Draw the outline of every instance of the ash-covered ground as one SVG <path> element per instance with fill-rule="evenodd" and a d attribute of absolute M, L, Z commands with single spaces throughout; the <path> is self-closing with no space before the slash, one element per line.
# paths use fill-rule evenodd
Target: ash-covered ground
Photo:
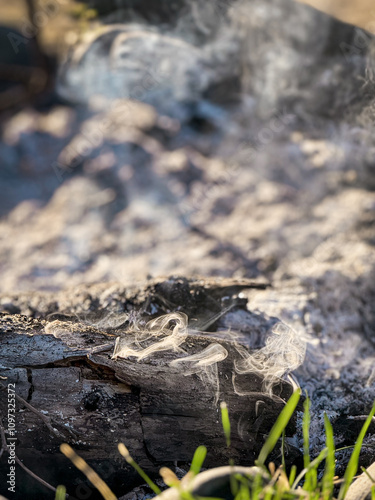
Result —
<path fill-rule="evenodd" d="M 307 390 L 313 402 L 312 454 L 317 454 L 324 445 L 323 411 L 327 412 L 335 428 L 337 447 L 352 444 L 375 398 L 375 287 L 374 283 L 375 205 L 375 82 L 373 57 L 375 45 L 371 34 L 339 22 L 307 6 L 284 0 L 225 2 L 160 2 L 160 9 L 149 10 L 145 0 L 137 8 L 124 2 L 119 12 L 101 12 L 103 27 L 88 33 L 60 65 L 56 101 L 44 110 L 28 107 L 3 119 L 0 148 L 2 196 L 0 202 L 0 234 L 1 304 L 9 312 L 25 291 L 60 291 L 81 284 L 101 282 L 139 283 L 150 277 L 173 275 L 248 278 L 273 284 L 269 289 L 248 291 L 249 309 L 282 319 L 307 341 L 307 358 L 296 374 L 302 388 Z M 375 439 L 370 432 L 365 444 L 363 461 L 369 463 L 375 454 Z M 30 295 L 30 308 L 21 312 L 37 316 L 39 312 Z M 343 460 L 338 462 L 337 474 L 342 473 Z"/>

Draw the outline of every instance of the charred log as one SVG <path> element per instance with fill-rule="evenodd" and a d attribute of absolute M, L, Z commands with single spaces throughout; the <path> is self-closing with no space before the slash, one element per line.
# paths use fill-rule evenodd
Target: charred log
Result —
<path fill-rule="evenodd" d="M 235 371 L 235 363 L 264 342 L 276 320 L 252 313 L 246 309 L 245 301 L 232 293 L 246 286 L 259 286 L 243 282 L 191 282 L 179 278 L 149 284 L 137 293 L 127 291 L 123 296 L 133 303 L 130 313 L 138 318 L 137 329 L 128 320 L 114 328 L 108 316 L 107 329 L 104 322 L 90 325 L 75 316 L 68 317 L 66 308 L 56 320 L 56 314 L 45 318 L 33 319 L 24 315 L 3 313 L 1 317 L 2 365 L 1 375 L 5 378 L 0 392 L 2 415 L 2 427 L 6 429 L 7 384 L 14 384 L 16 395 L 17 457 L 33 472 L 52 485 L 66 484 L 69 494 L 76 498 L 90 487 L 84 478 L 58 450 L 61 442 L 67 442 L 103 477 L 118 495 L 125 493 L 141 481 L 117 453 L 117 443 L 124 442 L 130 450 L 135 460 L 151 474 L 156 474 L 161 464 L 189 463 L 197 446 L 204 443 L 209 449 L 206 466 L 223 465 L 233 458 L 237 464 L 252 464 L 278 414 L 292 391 L 291 385 L 281 379 L 270 394 L 264 393 L 262 376 L 255 373 L 240 374 Z M 151 318 L 150 309 L 158 319 L 161 313 L 184 310 L 204 326 L 210 314 L 216 318 L 214 332 L 203 333 L 190 326 L 178 350 L 161 350 L 149 356 L 121 356 L 121 342 L 130 342 L 143 327 L 142 320 Z M 53 494 L 18 467 L 18 498 L 27 493 L 27 498 L 53 498 Z M 229 407 L 233 433 L 231 449 L 226 447 L 219 414 L 219 401 L 226 401 Z M 228 301 L 232 302 L 230 309 L 233 318 L 238 312 L 244 329 L 236 337 L 223 329 L 222 319 L 228 312 Z M 227 354 L 203 365 L 198 362 L 211 347 Z M 161 341 L 148 338 L 139 342 L 144 349 L 151 343 Z M 5 473 L 7 453 L 4 453 L 0 469 Z M 217 298 L 227 294 L 229 289 L 232 294 L 222 303 Z M 41 303 L 45 308 L 49 298 L 45 293 Z M 295 431 L 293 422 L 288 429 L 289 436 Z M 170 321 L 171 329 L 176 327 L 174 319 Z M 89 498 L 96 498 L 96 493 L 91 491 Z M 200 365 L 205 369 L 191 369 Z"/>

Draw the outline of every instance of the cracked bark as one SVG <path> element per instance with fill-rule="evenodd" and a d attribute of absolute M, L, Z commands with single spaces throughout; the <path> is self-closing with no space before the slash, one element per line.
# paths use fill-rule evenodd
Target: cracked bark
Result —
<path fill-rule="evenodd" d="M 133 358 L 111 359 L 114 343 L 122 327 L 115 331 L 105 331 L 79 322 L 59 321 L 54 334 L 49 333 L 52 321 L 18 315 L 3 314 L 0 318 L 2 347 L 1 360 L 1 375 L 7 377 L 6 383 L 15 383 L 18 397 L 16 419 L 18 457 L 36 474 L 52 485 L 65 484 L 73 498 L 80 498 L 85 490 L 86 498 L 99 498 L 83 477 L 59 451 L 59 444 L 67 442 L 102 476 L 119 496 L 142 481 L 117 453 L 117 442 L 124 442 L 137 462 L 152 475 L 163 465 L 189 462 L 197 446 L 204 443 L 209 449 L 206 466 L 224 465 L 232 457 L 237 464 L 251 464 L 263 443 L 264 434 L 269 431 L 291 390 L 289 385 L 281 384 L 278 390 L 281 397 L 273 399 L 261 393 L 261 380 L 256 376 L 237 376 L 237 385 L 247 390 L 248 396 L 235 395 L 232 382 L 233 360 L 237 352 L 233 341 L 223 338 L 218 332 L 189 336 L 183 347 L 189 352 L 197 352 L 215 340 L 227 349 L 229 357 L 219 364 L 220 400 L 225 400 L 229 406 L 233 433 L 231 450 L 226 447 L 213 388 L 195 375 L 186 376 L 178 369 L 169 365 L 170 359 L 168 352 L 160 352 L 155 356 L 138 362 Z M 189 315 L 194 311 L 201 324 L 210 324 L 207 318 L 220 315 L 217 309 L 220 297 L 231 295 L 234 307 L 249 316 L 248 330 L 255 329 L 251 312 L 246 310 L 246 301 L 233 297 L 244 286 L 200 286 L 196 295 L 191 284 L 170 285 L 170 280 L 139 291 L 140 302 L 135 307 L 133 298 L 131 307 L 150 308 L 159 315 L 171 307 L 172 297 L 174 310 L 184 308 Z M 52 494 L 21 470 L 17 470 L 19 499 L 27 493 L 27 498 L 54 498 Z M 6 429 L 6 391 L 0 391 L 0 405 L 3 425 Z M 272 321 L 257 317 L 257 335 L 268 330 Z M 0 466 L 1 473 L 6 473 L 7 465 L 3 456 Z M 100 301 L 92 293 L 92 299 L 100 309 Z M 45 294 L 40 303 L 46 304 L 48 298 Z"/>

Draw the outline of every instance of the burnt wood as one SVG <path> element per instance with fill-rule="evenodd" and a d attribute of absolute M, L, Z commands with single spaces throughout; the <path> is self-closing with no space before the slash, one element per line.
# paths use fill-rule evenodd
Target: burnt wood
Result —
<path fill-rule="evenodd" d="M 86 324 L 78 317 L 67 313 L 53 314 L 46 318 L 33 318 L 19 314 L 2 313 L 0 317 L 1 352 L 1 377 L 0 404 L 3 428 L 6 429 L 7 401 L 6 385 L 14 382 L 17 395 L 16 407 L 17 455 L 26 467 L 52 485 L 65 484 L 72 498 L 97 498 L 97 494 L 85 479 L 59 451 L 59 445 L 66 441 L 104 478 L 119 497 L 143 481 L 123 460 L 117 450 L 117 443 L 125 442 L 135 460 L 150 474 L 155 475 L 161 466 L 190 462 L 197 445 L 204 444 L 209 448 L 205 466 L 225 465 L 231 457 L 237 464 L 252 465 L 271 427 L 291 392 L 291 386 L 285 382 L 275 389 L 278 396 L 271 397 L 262 393 L 262 379 L 255 375 L 235 375 L 233 366 L 239 342 L 247 349 L 269 331 L 276 320 L 248 312 L 245 299 L 234 294 L 251 284 L 246 282 L 190 281 L 180 278 L 172 278 L 168 280 L 151 282 L 136 292 L 122 291 L 124 308 L 149 320 L 151 309 L 156 317 L 169 311 L 181 309 L 201 324 L 206 324 L 210 315 L 217 318 L 213 332 L 201 333 L 193 331 L 181 346 L 187 354 L 195 354 L 215 343 L 228 350 L 228 357 L 218 364 L 219 392 L 204 378 L 196 374 L 185 375 L 179 366 L 170 366 L 171 360 L 187 355 L 164 351 L 138 361 L 135 357 L 112 359 L 116 337 L 133 334 L 128 321 L 116 328 L 101 328 Z M 54 494 L 17 466 L 17 498 L 54 498 Z M 229 301 L 231 318 L 241 314 L 243 329 L 240 340 L 233 340 L 222 328 Z M 221 425 L 219 401 L 227 401 L 232 425 L 232 446 L 227 449 Z M 1 475 L 7 472 L 7 453 L 3 453 L 0 468 Z M 239 396 L 234 391 L 232 378 L 236 376 L 236 388 L 247 395 Z M 49 294 L 42 294 L 39 303 L 46 307 Z M 101 299 L 96 297 L 97 309 L 101 308 Z M 292 424 L 288 430 L 291 435 L 294 429 Z M 92 297 L 95 303 L 95 292 L 91 289 Z"/>

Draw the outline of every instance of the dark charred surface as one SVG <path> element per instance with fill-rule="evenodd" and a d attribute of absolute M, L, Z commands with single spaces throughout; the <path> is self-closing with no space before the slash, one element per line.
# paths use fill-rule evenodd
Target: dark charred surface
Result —
<path fill-rule="evenodd" d="M 212 333 L 196 333 L 184 342 L 183 347 L 190 355 L 199 352 L 215 341 L 227 349 L 229 355 L 219 366 L 220 395 L 216 401 L 215 388 L 195 375 L 185 376 L 180 369 L 170 367 L 171 353 L 162 351 L 139 362 L 133 359 L 111 359 L 116 336 L 126 335 L 127 323 L 112 329 L 110 311 L 122 304 L 122 310 L 129 310 L 141 322 L 170 311 L 184 311 L 204 323 L 208 317 L 218 317 L 216 323 L 219 327 L 229 310 L 220 300 L 224 295 L 233 306 L 230 310 L 233 317 L 240 310 L 249 321 L 243 320 L 242 343 L 250 345 L 252 336 L 265 339 L 275 320 L 257 315 L 254 323 L 244 299 L 237 301 L 233 292 L 248 287 L 256 288 L 260 286 L 243 280 L 188 280 L 184 278 L 171 278 L 150 283 L 138 290 L 112 285 L 112 300 L 106 295 L 106 309 L 101 309 L 105 287 L 81 289 L 81 293 L 70 297 L 70 311 L 65 305 L 60 313 L 58 307 L 59 299 L 42 293 L 33 305 L 34 314 L 38 319 L 18 314 L 1 316 L 2 376 L 7 377 L 6 383 L 16 383 L 17 401 L 17 454 L 27 467 L 52 485 L 65 484 L 72 495 L 80 483 L 83 489 L 84 479 L 61 455 L 58 445 L 66 441 L 94 467 L 120 496 L 137 484 L 137 476 L 122 461 L 116 449 L 118 442 L 124 442 L 137 462 L 153 475 L 162 464 L 189 463 L 198 444 L 208 445 L 207 466 L 217 466 L 231 458 L 237 463 L 250 463 L 255 459 L 267 433 L 291 392 L 290 386 L 286 383 L 275 389 L 276 398 L 262 394 L 262 379 L 256 376 L 238 376 L 237 386 L 248 395 L 238 397 L 232 389 L 233 361 L 238 355 L 235 342 L 226 339 L 216 327 Z M 218 402 L 223 400 L 231 407 L 231 421 L 233 428 L 232 447 L 227 451 L 219 415 Z M 102 314 L 101 328 L 86 315 L 83 323 L 78 312 L 83 292 Z M 27 491 L 28 498 L 49 498 L 47 491 L 21 472 L 22 484 L 18 494 Z M 22 310 L 27 296 L 20 295 L 14 302 Z M 6 409 L 6 390 L 1 390 L 2 412 Z M 35 409 L 37 414 L 24 404 L 25 400 Z M 288 429 L 289 435 L 296 431 L 292 424 Z M 108 322 L 102 321 L 105 311 L 108 317 Z M 148 310 L 158 311 L 151 316 Z"/>

